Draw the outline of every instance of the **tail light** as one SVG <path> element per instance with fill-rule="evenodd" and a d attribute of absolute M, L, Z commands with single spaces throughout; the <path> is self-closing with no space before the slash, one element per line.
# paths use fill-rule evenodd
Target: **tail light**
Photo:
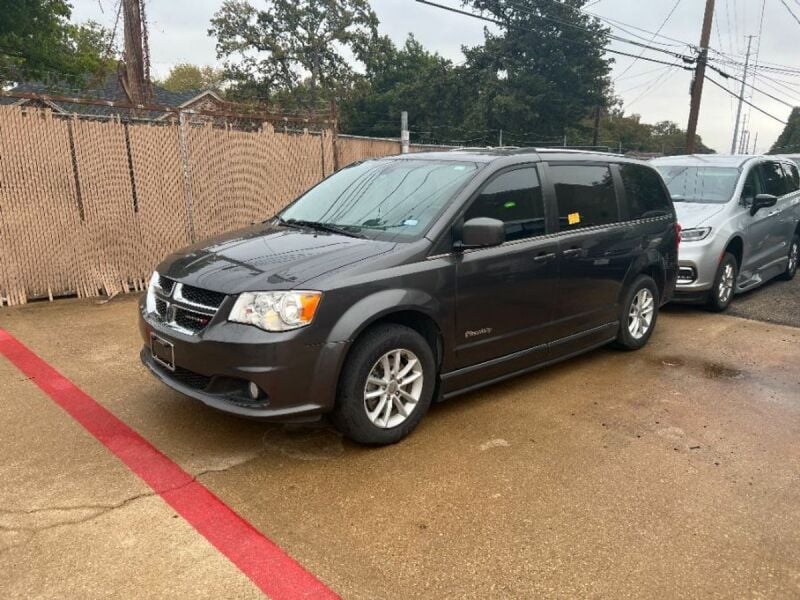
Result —
<path fill-rule="evenodd" d="M 676 249 L 678 249 L 680 245 L 681 241 L 682 233 L 682 228 L 680 224 L 676 222 L 675 224 L 676 244 Z"/>

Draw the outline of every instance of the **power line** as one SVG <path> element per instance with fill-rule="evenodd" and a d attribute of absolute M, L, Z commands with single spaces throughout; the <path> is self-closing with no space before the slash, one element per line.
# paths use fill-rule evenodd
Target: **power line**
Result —
<path fill-rule="evenodd" d="M 514 23 L 502 21 L 481 15 L 437 3 L 430 0 L 414 0 L 415 2 L 427 5 L 447 11 L 491 23 L 506 28 L 513 28 L 532 33 L 539 33 L 534 30 Z M 679 58 L 688 64 L 696 60 L 692 57 L 664 50 L 660 48 L 651 47 L 641 43 L 612 35 L 608 38 L 618 41 L 650 49 L 656 51 L 668 54 L 674 57 Z M 604 51 L 614 54 L 636 58 L 637 55 L 605 47 Z M 672 65 L 672 63 L 651 58 L 642 57 L 640 60 L 667 65 Z M 579 26 L 554 19 L 547 18 L 546 20 L 554 21 L 575 28 L 585 30 Z M 566 43 L 578 43 L 572 40 L 565 39 L 561 40 Z"/>
<path fill-rule="evenodd" d="M 668 22 L 673 15 L 680 4 L 682 0 L 676 0 L 676 1 L 672 8 L 666 16 L 651 39 L 650 42 L 651 44 Z M 638 61 L 642 56 L 646 50 L 642 50 L 638 56 L 632 61 L 620 75 L 615 78 L 615 82 L 622 76 L 626 74 Z"/>
<path fill-rule="evenodd" d="M 780 123 L 785 125 L 787 123 L 781 119 L 762 109 L 751 102 L 745 99 L 743 102 L 759 112 L 771 118 Z M 738 98 L 738 95 L 734 92 L 730 90 L 722 84 L 711 78 L 707 76 L 706 78 L 709 82 L 718 87 L 727 93 L 734 97 Z"/>
<path fill-rule="evenodd" d="M 786 2 L 785 0 L 780 0 L 780 1 L 795 21 L 799 24 L 800 24 L 800 18 L 792 11 L 790 7 Z"/>

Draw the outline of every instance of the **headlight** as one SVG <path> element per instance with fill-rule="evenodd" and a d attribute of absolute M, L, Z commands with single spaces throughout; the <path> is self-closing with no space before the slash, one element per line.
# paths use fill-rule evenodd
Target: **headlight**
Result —
<path fill-rule="evenodd" d="M 146 298 L 146 307 L 147 313 L 152 314 L 156 312 L 156 299 L 155 290 L 156 284 L 159 279 L 159 274 L 154 271 L 150 278 Z"/>
<path fill-rule="evenodd" d="M 693 242 L 700 241 L 708 237 L 712 230 L 709 226 L 704 228 L 699 228 L 683 229 L 681 233 L 681 241 L 686 242 Z"/>
<path fill-rule="evenodd" d="M 291 330 L 306 326 L 312 322 L 321 298 L 321 293 L 313 291 L 283 291 L 281 292 L 250 292 L 242 293 L 237 300 L 228 318 L 229 321 L 253 325 L 266 331 L 275 332 Z"/>

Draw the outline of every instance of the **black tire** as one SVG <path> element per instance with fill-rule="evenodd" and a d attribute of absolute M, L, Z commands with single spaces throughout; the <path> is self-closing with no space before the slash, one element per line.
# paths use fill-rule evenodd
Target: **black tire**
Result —
<path fill-rule="evenodd" d="M 781 279 L 787 281 L 793 280 L 797 272 L 798 266 L 798 262 L 800 262 L 800 237 L 796 233 L 790 242 L 789 251 L 789 260 L 787 264 L 787 269 L 778 277 Z"/>
<path fill-rule="evenodd" d="M 737 260 L 733 254 L 726 252 L 720 262 L 715 278 L 714 283 L 709 293 L 706 305 L 707 309 L 713 312 L 723 312 L 729 307 L 734 297 L 739 268 Z M 723 286 L 727 286 L 723 279 L 727 280 L 728 268 L 732 268 L 733 277 L 732 288 L 729 292 L 724 294 Z"/>
<path fill-rule="evenodd" d="M 660 304 L 660 296 L 658 288 L 655 282 L 650 276 L 640 275 L 634 281 L 628 289 L 622 303 L 622 310 L 617 338 L 614 344 L 617 348 L 627 351 L 635 351 L 645 346 L 651 337 L 656 325 Z M 648 290 L 652 301 L 652 317 L 646 330 L 639 336 L 633 334 L 631 328 L 633 319 L 631 315 L 634 305 L 642 290 Z"/>
<path fill-rule="evenodd" d="M 394 324 L 376 325 L 366 331 L 355 343 L 344 365 L 338 385 L 336 405 L 331 415 L 332 424 L 347 438 L 358 443 L 368 445 L 386 445 L 398 442 L 414 430 L 430 406 L 437 376 L 434 354 L 425 338 L 411 328 Z M 365 390 L 369 374 L 378 361 L 386 354 L 398 349 L 412 352 L 418 358 L 422 372 L 422 385 L 419 399 L 404 421 L 396 426 L 388 428 L 378 426 L 368 417 L 365 402 Z"/>

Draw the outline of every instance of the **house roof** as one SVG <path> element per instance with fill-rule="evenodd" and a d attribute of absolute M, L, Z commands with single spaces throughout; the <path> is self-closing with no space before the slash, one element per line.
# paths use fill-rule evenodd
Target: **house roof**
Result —
<path fill-rule="evenodd" d="M 52 83 L 36 82 L 25 82 L 9 90 L 15 92 L 60 96 L 76 96 L 127 103 L 129 100 L 116 73 L 111 73 L 103 79 L 93 81 L 87 78 L 85 85 L 76 90 L 76 85 L 63 82 Z M 152 88 L 153 96 L 149 103 L 174 107 L 181 107 L 207 94 L 220 99 L 214 91 L 201 89 L 178 92 L 172 92 L 153 83 Z M 47 101 L 49 105 L 55 110 L 67 113 L 102 116 L 120 115 L 124 116 L 130 114 L 127 109 L 109 106 Z M 10 97 L 0 97 L 0 105 L 9 105 L 23 103 L 26 101 Z M 151 118 L 162 117 L 164 113 L 148 112 L 144 115 Z"/>

